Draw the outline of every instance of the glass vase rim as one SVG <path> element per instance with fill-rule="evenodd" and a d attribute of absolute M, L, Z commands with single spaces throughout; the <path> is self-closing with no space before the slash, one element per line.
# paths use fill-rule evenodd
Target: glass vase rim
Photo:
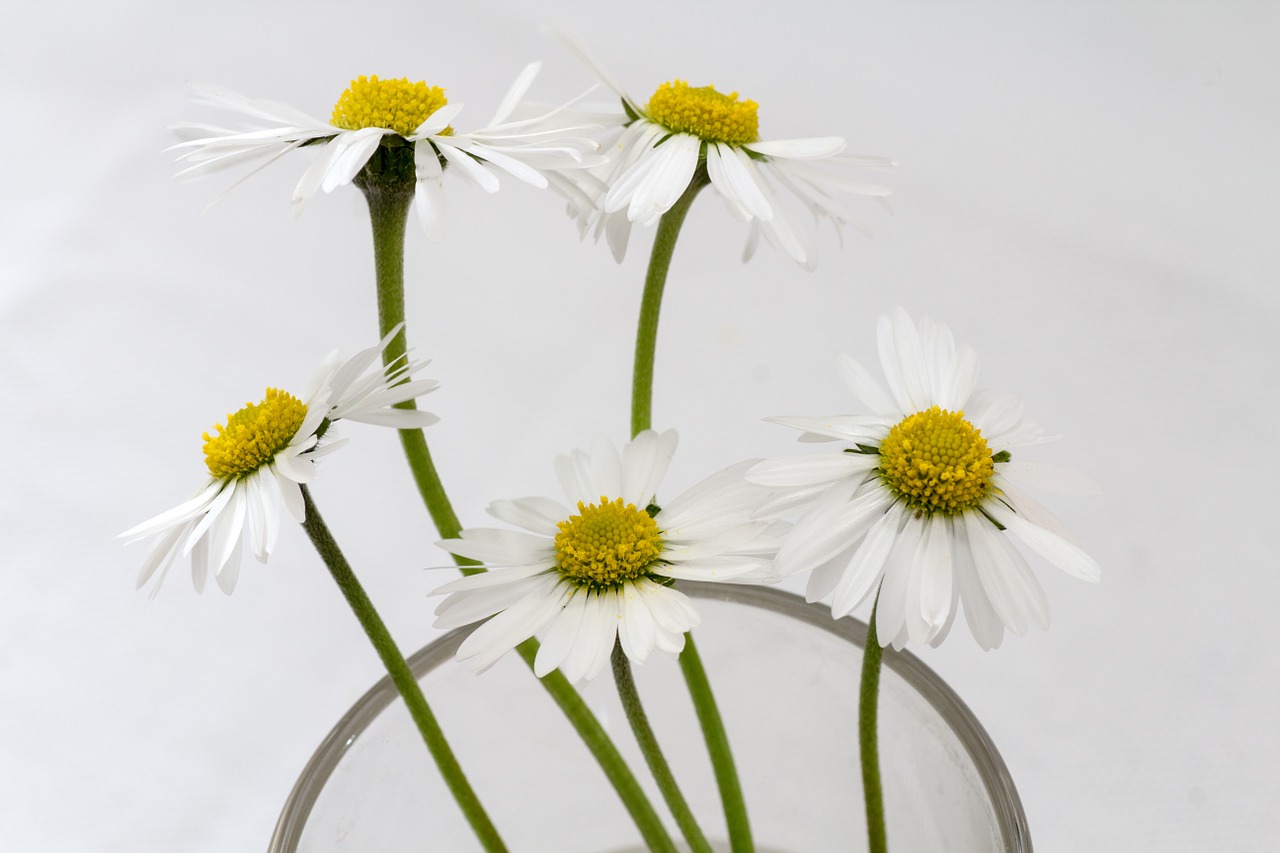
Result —
<path fill-rule="evenodd" d="M 1033 853 L 1026 816 L 1010 772 L 991 739 L 969 707 L 933 670 L 911 651 L 884 648 L 883 665 L 901 678 L 940 715 L 969 754 L 991 801 L 1000 828 L 1005 853 Z M 324 786 L 358 736 L 400 695 L 389 675 L 384 675 L 354 703 L 323 739 L 303 769 L 284 804 L 268 848 L 268 853 L 294 852 L 310 814 Z M 692 598 L 728 602 L 769 611 L 792 618 L 832 634 L 860 648 L 865 648 L 867 623 L 852 617 L 834 619 L 825 605 L 806 602 L 801 596 L 772 587 L 719 583 L 684 584 L 680 589 Z M 405 659 L 418 680 L 452 659 L 458 647 L 475 627 L 466 626 L 437 637 Z"/>

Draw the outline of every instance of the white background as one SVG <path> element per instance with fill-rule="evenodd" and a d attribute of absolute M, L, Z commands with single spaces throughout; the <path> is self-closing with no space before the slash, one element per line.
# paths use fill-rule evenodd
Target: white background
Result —
<path fill-rule="evenodd" d="M 0 10 L 4 185 L 0 214 L 0 842 L 2 850 L 263 850 L 290 786 L 325 732 L 380 673 L 377 661 L 299 529 L 286 532 L 269 566 L 247 565 L 234 596 L 193 593 L 185 565 L 176 568 L 154 601 L 132 587 L 146 548 L 113 542 L 116 533 L 187 498 L 203 479 L 200 433 L 270 385 L 298 388 L 329 349 L 369 346 L 376 332 L 366 214 L 352 187 L 315 199 L 298 221 L 287 210 L 291 190 L 312 152 L 286 157 L 201 214 L 235 174 L 186 185 L 171 181 L 168 122 L 226 118 L 188 101 L 184 81 L 201 78 L 323 116 L 356 74 L 425 78 L 468 105 L 459 126 L 483 123 L 525 61 L 546 60 L 532 97 L 563 101 L 593 81 L 538 25 L 556 19 L 588 42 L 639 100 L 673 76 L 756 99 L 765 138 L 844 134 L 851 152 L 894 156 L 896 171 L 862 176 L 892 184 L 894 216 L 863 200 L 852 205 L 874 237 L 820 235 L 820 270 L 810 275 L 767 247 L 747 266 L 737 262 L 744 231 L 706 194 L 687 221 L 669 284 L 658 357 L 655 426 L 681 429 L 671 493 L 736 459 L 793 452 L 792 435 L 763 416 L 858 411 L 832 368 L 837 349 L 874 365 L 874 318 L 897 305 L 944 320 L 983 356 L 983 385 L 1023 393 L 1029 413 L 1069 439 L 1034 451 L 1034 458 L 1087 470 L 1107 487 L 1102 498 L 1050 501 L 1104 567 L 1103 584 L 1088 586 L 1041 565 L 1055 624 L 984 655 L 960 628 L 940 650 L 916 649 L 976 711 L 1013 771 L 1038 851 L 1274 850 L 1280 736 L 1274 623 L 1280 585 L 1275 556 L 1280 190 L 1280 5 L 1264 3 L 458 3 L 48 4 Z M 464 524 L 482 524 L 488 499 L 556 491 L 550 460 L 599 432 L 625 439 L 631 338 L 650 233 L 636 232 L 631 257 L 617 267 L 604 247 L 580 244 L 556 197 L 507 180 L 495 196 L 448 181 L 448 235 L 436 245 L 411 232 L 407 260 L 411 340 L 443 387 L 424 402 L 444 420 L 428 434 Z M 326 463 L 315 496 L 401 644 L 411 650 L 432 639 L 430 590 L 451 574 L 423 569 L 443 562 L 390 432 L 351 424 L 349 446 Z"/>

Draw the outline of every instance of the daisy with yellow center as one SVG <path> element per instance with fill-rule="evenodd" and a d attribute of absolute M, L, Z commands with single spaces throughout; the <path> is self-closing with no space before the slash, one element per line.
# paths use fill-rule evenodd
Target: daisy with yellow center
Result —
<path fill-rule="evenodd" d="M 1015 486 L 1014 480 L 1069 496 L 1095 494 L 1098 486 L 1081 474 L 1054 466 L 1012 460 L 1012 450 L 1053 440 L 1035 421 L 1023 418 L 1019 397 L 974 392 L 979 360 L 971 347 L 956 348 L 950 329 L 926 318 L 917 325 L 900 309 L 879 321 L 876 337 L 888 392 L 857 361 L 841 355 L 838 368 L 851 391 L 875 414 L 866 416 L 784 417 L 770 419 L 804 431 L 806 440 L 845 442 L 840 452 L 765 461 L 748 472 L 748 480 L 780 491 L 765 513 L 803 510 L 776 556 L 779 575 L 812 570 L 806 593 L 811 602 L 830 596 L 833 616 L 844 617 L 879 590 L 876 619 L 879 641 L 901 648 L 909 641 L 940 643 L 948 632 L 960 606 L 975 639 L 984 650 L 1000 646 L 1006 628 L 1021 636 L 1031 624 L 1046 629 L 1050 615 L 1044 592 L 1013 539 L 1073 576 L 1097 582 L 1101 571 L 1056 518 Z"/>
<path fill-rule="evenodd" d="M 183 140 L 171 148 L 180 152 L 177 162 L 187 164 L 177 177 L 194 178 L 258 157 L 269 157 L 265 166 L 301 145 L 320 149 L 294 190 L 292 210 L 297 216 L 317 190 L 328 192 L 352 182 L 380 148 L 411 149 L 416 211 L 427 237 L 438 240 L 444 228 L 443 175 L 450 170 L 489 193 L 497 191 L 502 173 L 538 187 L 548 186 L 545 170 L 570 170 L 598 165 L 598 143 L 580 134 L 595 129 L 566 122 L 558 108 L 522 119 L 514 117 L 541 64 L 533 62 L 521 73 L 486 127 L 463 133 L 451 127 L 463 105 L 449 102 L 442 88 L 408 80 L 360 76 L 341 94 L 327 123 L 274 101 L 248 98 L 222 88 L 200 83 L 194 86 L 203 101 L 253 118 L 255 126 L 242 131 L 201 124 L 183 123 L 172 128 Z"/>
<path fill-rule="evenodd" d="M 392 407 L 435 389 L 435 380 L 411 380 L 412 374 L 428 362 L 400 361 L 389 368 L 370 370 L 399 330 L 399 326 L 378 344 L 342 362 L 333 354 L 323 363 L 308 392 L 300 396 L 269 387 L 261 401 L 246 404 L 202 436 L 208 480 L 194 498 L 121 534 L 126 543 L 157 535 L 161 537 L 145 562 L 136 584 L 141 587 L 158 574 L 154 594 L 178 554 L 191 557 L 195 588 L 201 592 L 211 571 L 222 592 L 231 593 L 238 579 L 242 552 L 246 542 L 258 561 L 265 563 L 274 548 L 284 516 L 301 523 L 305 516 L 301 485 L 312 481 L 315 460 L 341 446 L 342 440 L 317 446 L 332 423 L 343 419 L 401 428 L 425 427 L 438 419 L 427 412 Z"/>
<path fill-rule="evenodd" d="M 653 224 L 680 199 L 702 169 L 734 218 L 750 225 L 744 261 L 753 255 L 760 236 L 809 270 L 817 265 L 812 240 L 780 199 L 779 188 L 790 193 L 818 219 L 830 219 L 837 232 L 851 217 L 835 196 L 840 192 L 881 198 L 890 194 L 889 189 L 818 168 L 815 163 L 844 167 L 886 168 L 894 164 L 886 158 L 842 155 L 846 143 L 840 136 L 767 141 L 760 138 L 757 103 L 711 85 L 699 86 L 677 79 L 661 84 L 644 106 L 634 99 L 567 33 L 551 30 L 620 97 L 625 115 L 612 122 L 626 126 L 609 150 L 609 163 L 587 174 L 567 175 L 596 200 L 596 213 L 579 217 L 580 228 L 605 236 L 617 260 L 623 260 L 632 223 Z"/>
<path fill-rule="evenodd" d="M 460 537 L 439 543 L 446 551 L 486 563 L 490 571 L 447 583 L 435 592 L 449 595 L 437 608 L 435 627 L 454 628 L 485 620 L 460 647 L 456 656 L 481 672 L 518 644 L 544 631 L 534 670 L 540 677 L 557 668 L 572 682 L 592 678 L 605 666 L 617 641 L 632 661 L 643 662 L 655 649 L 675 655 L 684 647 L 684 634 L 699 622 L 691 601 L 673 585 L 676 580 L 750 582 L 772 578 L 770 562 L 783 526 L 752 520 L 751 514 L 769 493 L 744 481 L 743 474 L 753 461 L 723 470 L 658 509 L 653 498 L 678 443 L 675 432 L 643 431 L 621 451 L 602 439 L 588 452 L 580 450 L 557 459 L 556 470 L 569 503 L 538 497 L 493 502 L 488 513 L 527 532 L 487 528 L 465 528 Z"/>

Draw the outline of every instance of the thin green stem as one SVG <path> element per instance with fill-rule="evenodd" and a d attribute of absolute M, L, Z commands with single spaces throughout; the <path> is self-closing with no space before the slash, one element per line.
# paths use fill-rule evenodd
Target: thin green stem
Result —
<path fill-rule="evenodd" d="M 368 204 L 373 234 L 380 338 L 405 321 L 404 276 L 404 252 L 406 225 L 413 198 L 413 182 L 404 187 L 403 181 L 375 180 L 362 173 L 362 179 L 357 181 L 364 193 Z M 443 538 L 456 538 L 462 529 L 437 472 L 423 430 L 415 428 L 398 430 L 399 436 L 415 483 L 438 532 Z M 383 363 L 388 365 L 404 357 L 407 351 L 407 330 L 403 328 L 383 351 Z M 473 574 L 479 571 L 475 562 L 464 558 L 455 558 L 463 574 Z M 416 401 L 410 400 L 397 404 L 399 408 L 416 409 Z M 384 174 L 393 166 L 383 163 Z M 394 155 L 383 155 L 390 161 Z"/>
<path fill-rule="evenodd" d="M 686 645 L 679 657 L 679 662 L 697 714 L 709 752 L 713 758 L 713 767 L 725 814 L 732 853 L 749 853 L 755 849 L 746 806 L 729 742 L 717 705 L 691 633 L 686 635 Z"/>
<path fill-rule="evenodd" d="M 654 367 L 659 320 L 665 285 L 679 233 L 691 205 L 700 190 L 710 182 L 704 166 L 700 166 L 689 186 L 676 203 L 660 218 L 648 266 L 637 329 L 632 390 L 631 431 L 633 437 L 651 427 Z M 689 633 L 685 648 L 680 657 L 681 668 L 700 722 L 722 801 L 732 849 L 736 853 L 749 853 L 754 847 L 747 811 L 726 731 L 705 671 Z"/>
<path fill-rule="evenodd" d="M 625 713 L 645 759 L 666 802 L 692 851 L 696 853 L 711 853 L 712 849 L 697 823 L 677 784 L 648 721 L 632 676 L 630 661 L 619 642 L 612 651 L 611 663 L 618 693 Z"/>
<path fill-rule="evenodd" d="M 404 279 L 404 247 L 407 222 L 414 195 L 412 149 L 380 149 L 356 180 L 368 203 L 373 234 L 380 336 L 384 337 L 405 318 Z M 652 850 L 674 853 L 675 847 L 654 808 L 605 731 L 570 683 L 557 671 L 539 680 L 595 757 Z M 431 457 L 424 433 L 420 429 L 400 430 L 401 442 L 417 487 L 439 534 L 445 538 L 457 538 L 462 529 Z M 403 329 L 384 350 L 384 364 L 389 364 L 407 353 L 407 330 Z M 539 645 L 532 638 L 516 648 L 532 671 Z M 465 575 L 485 571 L 477 562 L 454 555 L 454 560 Z M 399 405 L 415 409 L 413 400 Z"/>
<path fill-rule="evenodd" d="M 887 845 L 878 751 L 877 720 L 879 684 L 883 653 L 876 631 L 876 616 L 878 605 L 878 592 L 866 634 L 859 697 L 859 738 L 866 817 L 870 853 L 886 853 Z"/>
<path fill-rule="evenodd" d="M 676 847 L 657 813 L 611 740 L 575 689 L 559 671 L 555 670 L 541 678 L 545 687 L 577 730 L 615 788 L 640 831 L 649 850 L 664 853 L 675 853 Z M 528 640 L 516 647 L 517 652 L 532 670 L 539 646 L 535 640 Z"/>
<path fill-rule="evenodd" d="M 661 306 L 666 280 L 679 233 L 694 198 L 709 181 L 704 166 L 699 168 L 689 186 L 673 206 L 660 218 L 646 275 L 636 336 L 633 372 L 631 419 L 632 437 L 652 426 L 652 396 L 657 333 Z"/>
<path fill-rule="evenodd" d="M 454 798 L 486 851 L 506 851 L 505 846 L 465 776 L 422 692 L 415 677 L 319 513 L 306 486 L 301 486 L 305 510 L 304 528 L 368 637 L 407 706 L 411 715 Z"/>

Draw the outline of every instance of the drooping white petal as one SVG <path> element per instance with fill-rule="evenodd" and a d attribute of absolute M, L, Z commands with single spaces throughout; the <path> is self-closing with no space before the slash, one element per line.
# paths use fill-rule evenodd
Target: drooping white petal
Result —
<path fill-rule="evenodd" d="M 842 137 L 818 137 L 813 138 L 761 141 L 746 144 L 742 147 L 763 155 L 790 159 L 819 159 L 833 156 L 843 151 L 846 143 Z"/>
<path fill-rule="evenodd" d="M 832 602 L 832 613 L 834 618 L 843 618 L 859 605 L 876 586 L 883 574 L 886 561 L 897 537 L 905 512 L 903 505 L 895 504 L 873 524 L 850 558 L 839 583 L 834 591 Z"/>
<path fill-rule="evenodd" d="M 722 195 L 744 209 L 753 217 L 766 221 L 773 219 L 773 210 L 753 174 L 755 169 L 748 157 L 737 148 L 719 142 L 707 144 L 707 170 L 712 183 Z"/>
<path fill-rule="evenodd" d="M 1012 534 L 1016 536 L 1031 549 L 1067 573 L 1082 580 L 1096 582 L 1100 580 L 1100 568 L 1095 560 L 1079 548 L 1055 534 L 1028 521 L 998 502 L 990 502 L 984 508 Z"/>

